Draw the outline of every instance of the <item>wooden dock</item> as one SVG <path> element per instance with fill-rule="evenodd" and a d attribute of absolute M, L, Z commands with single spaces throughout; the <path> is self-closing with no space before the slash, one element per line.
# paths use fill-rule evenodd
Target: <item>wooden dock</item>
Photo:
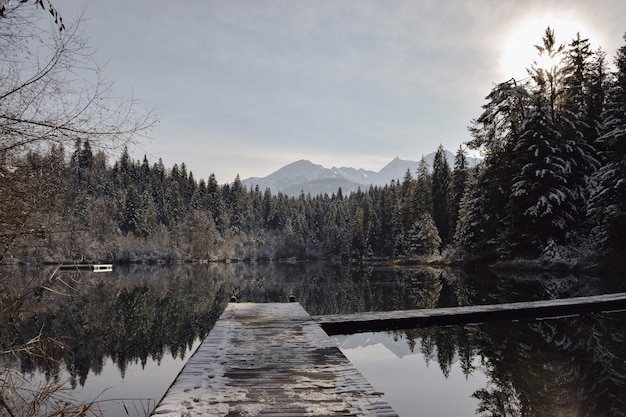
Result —
<path fill-rule="evenodd" d="M 207 337 L 190 359 L 153 412 L 154 416 L 262 416 L 266 417 L 331 416 L 398 416 L 393 410 L 346 358 L 321 328 L 298 303 L 239 304 L 230 303 Z"/>
<path fill-rule="evenodd" d="M 626 310 L 626 292 L 592 296 L 539 301 L 467 306 L 444 308 L 361 313 L 354 314 L 317 316 L 313 317 L 329 335 L 340 334 L 349 334 L 367 331 L 380 331 L 442 325 L 453 325 L 503 320 L 535 319 L 539 318 L 562 317 L 593 312 Z"/>
<path fill-rule="evenodd" d="M 102 264 L 80 263 L 69 263 L 65 264 L 62 264 L 57 267 L 61 271 L 80 271 L 103 272 L 112 272 L 113 268 L 113 264 Z"/>

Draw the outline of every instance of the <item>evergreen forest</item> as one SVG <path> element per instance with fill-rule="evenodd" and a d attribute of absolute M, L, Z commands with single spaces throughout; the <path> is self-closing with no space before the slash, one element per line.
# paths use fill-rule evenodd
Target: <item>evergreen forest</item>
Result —
<path fill-rule="evenodd" d="M 93 141 L 94 135 L 73 135 L 73 147 L 52 138 L 40 138 L 46 145 L 28 146 L 28 138 L 18 146 L 12 142 L 11 117 L 3 116 L 0 183 L 1 263 L 15 263 L 83 261 L 150 262 L 315 259 L 361 262 L 373 260 L 434 261 L 533 259 L 572 265 L 620 266 L 626 236 L 626 45 L 617 50 L 612 71 L 604 51 L 591 49 L 589 41 L 579 35 L 566 44 L 558 44 L 553 30 L 547 28 L 538 47 L 538 58 L 528 69 L 529 78 L 498 83 L 488 95 L 482 112 L 470 125 L 471 140 L 457 150 L 454 166 L 449 166 L 440 145 L 431 168 L 423 160 L 418 170 L 381 187 L 377 186 L 344 195 L 341 189 L 330 195 L 303 194 L 295 198 L 261 189 L 246 189 L 238 176 L 232 183 L 218 184 L 214 175 L 197 179 L 184 163 L 167 168 L 162 161 L 133 160 L 125 146 L 112 165 L 105 146 Z M 484 161 L 471 169 L 466 162 L 466 148 L 480 151 Z"/>

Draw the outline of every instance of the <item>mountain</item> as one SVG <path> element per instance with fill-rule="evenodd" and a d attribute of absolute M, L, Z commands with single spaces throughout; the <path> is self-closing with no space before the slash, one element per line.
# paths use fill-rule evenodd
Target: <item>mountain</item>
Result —
<path fill-rule="evenodd" d="M 366 190 L 370 185 L 381 186 L 391 183 L 392 180 L 402 181 L 408 169 L 415 176 L 419 163 L 418 161 L 404 160 L 396 157 L 378 172 L 347 167 L 335 168 L 326 168 L 321 165 L 315 164 L 307 160 L 300 160 L 287 165 L 265 177 L 252 177 L 241 181 L 248 189 L 252 189 L 258 185 L 259 189 L 263 191 L 268 188 L 275 194 L 279 192 L 289 196 L 296 196 L 302 193 L 316 195 L 325 193 L 329 195 L 336 192 L 340 187 L 345 194 L 355 191 L 359 188 Z M 448 151 L 444 151 L 451 169 L 454 165 L 454 154 Z M 434 152 L 423 157 L 431 168 L 435 154 Z M 468 165 L 473 166 L 478 163 L 479 159 L 467 157 Z"/>
<path fill-rule="evenodd" d="M 341 349 L 348 349 L 365 348 L 369 346 L 373 346 L 379 344 L 383 346 L 389 351 L 393 353 L 398 358 L 402 358 L 409 355 L 417 354 L 419 351 L 411 351 L 410 347 L 406 339 L 402 337 L 398 338 L 394 338 L 391 334 L 380 332 L 368 332 L 364 333 L 360 333 L 347 335 L 335 335 L 330 337 L 336 345 Z"/>
<path fill-rule="evenodd" d="M 438 356 L 437 347 L 431 348 L 427 351 L 423 349 L 422 338 L 415 340 L 416 344 L 412 350 L 405 336 L 398 336 L 390 333 L 376 332 L 366 332 L 347 335 L 335 335 L 331 336 L 332 341 L 342 350 L 348 350 L 360 348 L 366 348 L 372 346 L 381 345 L 398 358 L 401 359 L 407 356 L 415 355 L 419 355 L 428 361 L 438 361 Z M 451 363 L 456 363 L 459 359 L 458 353 L 455 352 L 453 357 Z"/>

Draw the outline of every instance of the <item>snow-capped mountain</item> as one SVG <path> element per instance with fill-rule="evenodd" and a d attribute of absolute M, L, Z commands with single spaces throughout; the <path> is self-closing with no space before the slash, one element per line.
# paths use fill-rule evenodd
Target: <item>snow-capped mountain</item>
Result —
<path fill-rule="evenodd" d="M 401 359 L 407 356 L 418 355 L 429 361 L 438 361 L 437 347 L 432 347 L 427 354 L 422 349 L 422 338 L 415 340 L 416 344 L 412 350 L 406 336 L 395 334 L 388 332 L 367 332 L 347 335 L 334 335 L 330 337 L 341 350 L 348 350 L 360 348 L 365 348 L 377 345 L 381 345 L 398 358 Z M 451 363 L 456 363 L 459 359 L 458 355 L 456 351 Z"/>
<path fill-rule="evenodd" d="M 365 333 L 361 333 L 346 335 L 337 335 L 331 336 L 331 340 L 333 340 L 340 349 L 346 349 L 346 350 L 366 347 L 380 344 L 399 358 L 402 358 L 409 355 L 417 354 L 419 351 L 419 345 L 417 346 L 418 350 L 411 351 L 408 341 L 402 337 L 394 338 L 391 333 L 381 332 L 367 332 Z"/>
<path fill-rule="evenodd" d="M 402 181 L 408 169 L 415 177 L 419 161 L 404 160 L 396 157 L 378 172 L 348 167 L 334 168 L 326 168 L 321 165 L 315 164 L 307 160 L 300 160 L 289 164 L 263 178 L 253 177 L 241 181 L 249 189 L 254 189 L 257 185 L 261 191 L 269 188 L 273 194 L 280 192 L 289 196 L 296 196 L 303 192 L 312 196 L 326 193 L 330 195 L 337 192 L 340 187 L 345 194 L 355 191 L 359 188 L 366 190 L 370 185 L 383 186 L 394 180 Z M 445 150 L 446 157 L 451 168 L 454 166 L 454 154 Z M 423 157 L 431 168 L 435 154 L 434 152 Z M 473 166 L 478 163 L 478 159 L 467 157 L 468 165 Z"/>

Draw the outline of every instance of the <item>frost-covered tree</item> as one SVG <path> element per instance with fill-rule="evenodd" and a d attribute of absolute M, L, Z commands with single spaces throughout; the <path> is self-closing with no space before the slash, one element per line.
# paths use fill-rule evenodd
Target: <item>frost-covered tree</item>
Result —
<path fill-rule="evenodd" d="M 589 39 L 583 39 L 578 32 L 576 36 L 567 47 L 564 52 L 562 62 L 563 70 L 563 110 L 571 112 L 577 119 L 584 123 L 587 122 L 587 114 L 589 107 L 589 97 L 588 92 L 590 84 L 591 72 L 591 58 L 593 54 L 590 46 Z M 594 128 L 594 126 L 586 126 L 589 128 Z"/>
<path fill-rule="evenodd" d="M 488 103 L 483 106 L 484 110 L 480 117 L 474 121 L 469 128 L 473 139 L 467 143 L 471 149 L 480 150 L 484 158 L 482 165 L 475 178 L 473 187 L 467 190 L 464 197 L 464 217 L 457 230 L 457 239 L 465 249 L 480 252 L 498 251 L 502 249 L 501 243 L 507 241 L 508 237 L 510 220 L 508 208 L 511 187 L 516 170 L 514 149 L 522 131 L 527 115 L 530 96 L 525 86 L 512 79 L 506 82 L 498 84 L 487 97 Z"/>
<path fill-rule="evenodd" d="M 414 223 L 418 214 L 420 197 L 416 188 L 416 182 L 411 173 L 410 170 L 407 170 L 401 184 L 400 198 L 402 199 L 399 202 L 402 214 L 402 223 L 404 230 L 408 230 Z"/>
<path fill-rule="evenodd" d="M 541 95 L 537 95 L 531 114 L 523 125 L 521 135 L 514 149 L 516 157 L 516 164 L 520 166 L 513 179 L 508 210 L 510 214 L 510 242 L 518 255 L 539 255 L 549 240 L 553 239 L 559 243 L 563 243 L 568 226 L 572 226 L 573 198 L 568 182 L 568 166 L 563 158 L 560 144 L 562 139 L 558 127 L 551 118 L 551 109 Z"/>
<path fill-rule="evenodd" d="M 451 234 L 455 233 L 458 220 L 461 203 L 469 176 L 469 170 L 465 152 L 461 145 L 456 153 L 454 166 L 452 174 L 452 180 L 450 192 L 450 205 L 451 227 Z"/>
<path fill-rule="evenodd" d="M 180 185 L 178 181 L 172 180 L 165 194 L 165 204 L 166 222 L 166 226 L 174 225 L 182 219 L 183 213 L 183 201 L 180 192 Z"/>
<path fill-rule="evenodd" d="M 396 240 L 395 254 L 408 256 L 429 255 L 439 250 L 441 239 L 433 217 L 433 184 L 428 165 L 423 157 L 418 166 L 417 177 L 414 181 L 408 172 L 402 184 L 402 193 L 401 206 L 403 207 L 402 240 Z M 407 212 L 411 213 L 410 217 L 406 215 Z"/>
<path fill-rule="evenodd" d="M 420 214 L 412 226 L 407 232 L 406 236 L 405 251 L 405 255 L 410 257 L 417 256 L 426 256 L 438 253 L 441 245 L 441 241 L 437 227 L 430 213 L 425 212 Z"/>
<path fill-rule="evenodd" d="M 142 206 L 141 211 L 142 215 L 140 219 L 139 230 L 139 235 L 147 238 L 153 235 L 157 228 L 157 214 L 154 201 L 151 194 L 146 189 L 141 196 L 141 200 Z"/>
<path fill-rule="evenodd" d="M 352 248 L 353 252 L 358 259 L 363 259 L 367 256 L 372 256 L 372 251 L 371 243 L 374 218 L 375 216 L 373 208 L 373 203 L 369 194 L 363 193 L 359 190 L 354 196 L 356 207 L 352 219 Z"/>
<path fill-rule="evenodd" d="M 476 180 L 475 188 L 465 197 L 462 222 L 457 229 L 457 238 L 476 250 L 485 251 L 492 249 L 506 253 L 529 254 L 536 255 L 547 242 L 562 245 L 575 240 L 584 233 L 588 182 L 599 165 L 595 145 L 604 98 L 605 70 L 602 52 L 594 54 L 590 49 L 588 40 L 579 35 L 567 46 L 557 43 L 554 31 L 548 27 L 544 33 L 540 44 L 535 46 L 539 54 L 528 71 L 530 79 L 522 85 L 513 80 L 498 85 L 487 98 L 490 100 L 483 113 L 470 128 L 473 137 L 468 146 L 482 151 L 485 158 Z"/>
<path fill-rule="evenodd" d="M 485 206 L 484 202 L 485 198 L 484 194 L 484 189 L 478 186 L 480 172 L 484 169 L 484 165 L 478 165 L 469 173 L 464 192 L 460 202 L 457 223 L 455 231 L 455 242 L 464 250 L 468 252 L 478 252 L 484 244 L 483 237 L 486 235 L 483 226 L 490 215 L 484 212 Z"/>
<path fill-rule="evenodd" d="M 588 39 L 582 39 L 578 33 L 565 50 L 561 64 L 563 74 L 560 100 L 562 104 L 554 112 L 558 117 L 559 127 L 562 137 L 562 157 L 566 162 L 568 169 L 567 181 L 576 208 L 572 214 L 580 224 L 584 223 L 586 213 L 587 185 L 589 178 L 598 167 L 597 152 L 594 145 L 598 136 L 599 118 L 603 103 L 603 73 L 601 57 L 596 58 L 591 50 Z"/>
<path fill-rule="evenodd" d="M 602 115 L 603 122 L 601 128 L 602 134 L 598 140 L 598 146 L 601 150 L 603 165 L 592 178 L 589 205 L 589 213 L 594 221 L 595 226 L 594 235 L 598 243 L 606 249 L 623 250 L 626 246 L 626 97 L 626 45 L 619 48 L 616 54 L 615 61 L 616 71 L 612 76 L 607 92 L 606 108 Z M 626 33 L 623 38 L 626 42 Z"/>
<path fill-rule="evenodd" d="M 402 253 L 404 237 L 404 230 L 401 213 L 399 191 L 396 182 L 392 180 L 392 183 L 383 187 L 380 193 L 380 208 L 381 212 L 379 216 L 381 224 L 379 239 L 381 249 L 379 253 L 386 256 L 394 256 Z"/>
<path fill-rule="evenodd" d="M 111 149 L 132 141 L 153 123 L 150 115 L 135 111 L 134 100 L 119 99 L 112 95 L 111 84 L 102 78 L 103 73 L 94 63 L 86 42 L 81 36 L 81 22 L 63 23 L 61 16 L 49 1 L 0 1 L 0 294 L 0 322 L 12 323 L 15 318 L 33 314 L 36 308 L 30 300 L 39 302 L 49 289 L 67 291 L 67 287 L 57 288 L 58 277 L 46 277 L 44 282 L 24 280 L 2 271 L 2 266 L 9 260 L 15 261 L 19 259 L 11 256 L 28 256 L 28 262 L 41 260 L 40 256 L 54 256 L 58 252 L 68 257 L 82 254 L 90 248 L 86 243 L 96 244 L 83 229 L 86 222 L 92 222 L 93 209 L 107 207 L 89 198 L 71 198 L 88 191 L 88 167 L 81 165 L 90 151 L 84 147 L 74 162 L 80 177 L 73 178 L 66 165 L 64 149 L 89 140 L 90 147 Z M 38 393 L 23 386 L 15 387 L 14 382 L 23 378 L 8 366 L 0 368 L 0 414 L 14 416 L 53 413 L 60 415 L 83 415 L 90 412 L 88 406 L 70 406 L 64 396 L 57 395 L 58 385 L 56 380 L 41 385 Z M 64 349 L 59 342 L 38 336 L 28 342 L 17 329 L 14 335 L 4 334 L 0 358 L 4 364 L 5 356 L 26 358 L 30 353 L 49 358 L 50 350 Z M 32 165 L 34 154 L 53 156 L 39 159 L 42 164 L 37 167 Z M 41 11 L 45 7 L 55 23 L 42 20 Z M 115 217 L 115 209 L 98 215 Z M 76 179 L 76 184 L 69 184 L 70 179 Z M 67 217 L 80 216 L 79 221 Z"/>
<path fill-rule="evenodd" d="M 452 242 L 452 222 L 450 208 L 451 204 L 450 199 L 451 177 L 451 171 L 445 153 L 443 146 L 440 145 L 435 154 L 433 162 L 432 185 L 432 215 L 440 235 L 442 245 L 446 245 Z"/>
<path fill-rule="evenodd" d="M 221 189 L 218 184 L 214 174 L 210 174 L 207 184 L 207 207 L 213 218 L 214 223 L 219 231 L 223 233 L 228 228 L 228 218 L 226 214 L 226 206 Z"/>
<path fill-rule="evenodd" d="M 418 165 L 417 171 L 417 175 L 415 183 L 416 203 L 416 209 L 418 217 L 427 212 L 432 216 L 433 204 L 432 188 L 433 189 L 432 177 L 429 171 L 429 166 L 424 157 L 422 157 Z"/>
<path fill-rule="evenodd" d="M 141 199 L 136 188 L 131 184 L 126 190 L 125 197 L 121 200 L 123 203 L 122 216 L 120 224 L 120 228 L 124 234 L 132 233 L 138 236 L 141 232 L 140 228 L 142 221 L 142 208 Z"/>
<path fill-rule="evenodd" d="M 2 169 L 17 165 L 19 159 L 31 152 L 43 152 L 47 149 L 68 149 L 76 143 L 89 143 L 90 150 L 83 148 L 76 161 L 77 174 L 85 175 L 88 167 L 79 165 L 87 161 L 86 157 L 92 148 L 114 148 L 131 141 L 153 124 L 151 116 L 136 111 L 133 100 L 120 100 L 111 94 L 111 84 L 102 78 L 103 73 L 94 63 L 86 42 L 81 36 L 81 22 L 62 24 L 62 30 L 41 20 L 39 8 L 44 2 L 4 2 L 0 3 L 0 55 L 2 59 L 0 70 L 0 162 Z M 21 237 L 27 238 L 33 225 L 50 229 L 55 225 L 42 225 L 41 210 L 46 210 L 42 200 L 31 202 L 26 199 L 29 210 L 19 210 L 20 215 L 29 212 L 29 217 L 16 222 L 9 218 L 19 213 L 3 211 L 0 221 L 4 226 L 1 234 L 9 236 L 5 241 L 15 245 Z M 19 202 L 6 200 L 30 193 L 35 185 L 52 189 L 59 185 L 53 176 L 37 178 L 40 184 L 29 184 L 35 176 L 23 175 L 14 179 L 11 186 L 16 193 L 0 193 L 0 206 L 13 206 Z M 74 196 L 87 185 L 88 177 L 82 177 L 74 188 Z M 57 21 L 60 17 L 55 8 L 48 3 L 50 12 Z M 68 205 L 85 202 L 82 198 L 63 202 Z M 0 252 L 8 251 L 11 247 L 3 246 Z M 67 197 L 58 193 L 59 198 Z"/>
<path fill-rule="evenodd" d="M 587 40 L 582 40 L 579 35 L 570 45 L 566 59 L 562 60 L 563 45 L 557 46 L 554 32 L 548 27 L 542 39 L 542 46 L 537 46 L 539 56 L 528 71 L 534 81 L 532 100 L 528 105 L 520 135 L 513 148 L 514 162 L 514 172 L 508 209 L 510 215 L 509 240 L 517 254 L 538 255 L 550 239 L 564 245 L 566 233 L 574 228 L 580 220 L 585 197 L 583 192 L 586 179 L 594 167 L 593 149 L 585 136 L 586 114 L 587 67 L 590 53 Z"/>

